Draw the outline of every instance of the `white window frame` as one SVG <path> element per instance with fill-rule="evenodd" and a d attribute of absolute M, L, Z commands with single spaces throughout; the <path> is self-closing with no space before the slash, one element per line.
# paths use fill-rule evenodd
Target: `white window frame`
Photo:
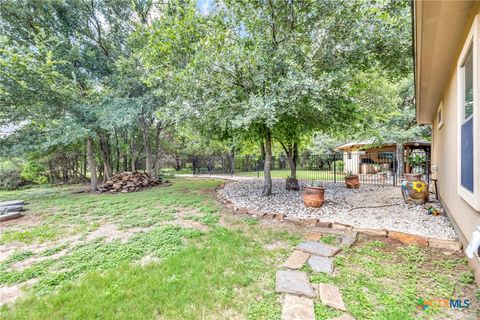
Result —
<path fill-rule="evenodd" d="M 442 100 L 439 105 L 437 112 L 437 123 L 439 131 L 443 126 L 444 124 L 444 120 L 445 116 L 443 110 L 443 100 Z"/>
<path fill-rule="evenodd" d="M 476 210 L 480 211 L 480 145 L 479 136 L 480 120 L 479 87 L 479 78 L 480 74 L 479 69 L 479 41 L 478 37 L 479 33 L 479 19 L 477 15 L 474 19 L 468 35 L 466 39 L 457 63 L 457 127 L 457 192 L 466 202 Z M 473 181 L 474 183 L 472 192 L 461 185 L 461 127 L 464 122 L 464 74 L 463 65 L 470 48 L 472 48 L 473 66 L 473 142 L 474 148 Z M 446 116 L 443 114 L 443 118 Z"/>

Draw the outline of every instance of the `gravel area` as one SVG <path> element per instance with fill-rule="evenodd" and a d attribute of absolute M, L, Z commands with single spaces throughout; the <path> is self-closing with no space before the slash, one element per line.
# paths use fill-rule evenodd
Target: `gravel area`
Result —
<path fill-rule="evenodd" d="M 230 200 L 235 206 L 266 213 L 282 213 L 288 216 L 295 216 L 301 218 L 317 218 L 321 221 L 342 223 L 361 228 L 386 229 L 440 239 L 455 240 L 457 236 L 448 219 L 445 215 L 437 216 L 429 215 L 423 206 L 409 205 L 404 202 L 399 187 L 387 186 L 363 185 L 358 189 L 347 189 L 343 184 L 325 183 L 325 204 L 320 208 L 306 208 L 303 203 L 302 191 L 285 191 L 285 180 L 273 180 L 273 195 L 269 197 L 261 197 L 263 180 L 254 179 L 234 182 L 226 184 L 224 188 L 218 191 L 219 197 Z"/>

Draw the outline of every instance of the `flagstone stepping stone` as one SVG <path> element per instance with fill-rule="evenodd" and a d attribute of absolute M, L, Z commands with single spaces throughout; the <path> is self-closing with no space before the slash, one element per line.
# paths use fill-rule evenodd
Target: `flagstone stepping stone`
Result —
<path fill-rule="evenodd" d="M 354 317 L 349 314 L 343 314 L 343 315 L 330 319 L 332 320 L 357 320 Z"/>
<path fill-rule="evenodd" d="M 322 234 L 320 233 L 315 232 L 313 233 L 309 233 L 305 235 L 304 239 L 307 240 L 315 241 L 319 241 L 322 236 Z"/>
<path fill-rule="evenodd" d="M 357 232 L 353 232 L 349 233 L 346 233 L 342 238 L 342 245 L 348 247 L 348 248 L 352 246 L 355 242 L 357 237 Z"/>
<path fill-rule="evenodd" d="M 22 214 L 19 212 L 9 212 L 11 213 L 4 214 L 0 214 L 0 222 L 15 219 L 22 217 Z"/>
<path fill-rule="evenodd" d="M 24 201 L 25 200 L 11 200 L 13 201 L 8 201 L 0 202 L 0 207 L 12 206 L 16 206 L 18 205 L 23 206 L 25 204 Z"/>
<path fill-rule="evenodd" d="M 13 212 L 18 212 L 22 210 L 23 210 L 23 206 L 19 205 L 15 205 L 17 206 L 10 206 L 0 207 L 0 214 L 5 211 L 6 213 Z"/>
<path fill-rule="evenodd" d="M 284 264 L 284 267 L 291 269 L 297 269 L 301 268 L 308 259 L 310 256 L 310 254 L 302 251 L 296 250 L 290 255 L 290 256 Z"/>
<path fill-rule="evenodd" d="M 308 275 L 304 272 L 290 270 L 284 271 L 277 271 L 276 280 L 276 291 L 281 293 L 285 293 L 299 295 L 307 296 L 312 298 L 316 296 L 316 295 L 309 281 Z"/>
<path fill-rule="evenodd" d="M 320 256 L 329 257 L 330 257 L 334 255 L 340 251 L 342 249 L 335 247 L 331 246 L 321 243 L 313 241 L 304 241 L 297 246 L 297 249 L 305 252 Z"/>
<path fill-rule="evenodd" d="M 287 294 L 285 297 L 283 304 L 282 311 L 281 320 L 315 320 L 314 305 L 313 300 L 308 298 Z"/>
<path fill-rule="evenodd" d="M 334 270 L 333 259 L 331 258 L 313 255 L 312 254 L 308 260 L 308 263 L 311 268 L 314 272 L 323 272 L 332 275 Z"/>
<path fill-rule="evenodd" d="M 328 284 L 323 284 L 323 283 L 319 285 L 319 295 L 323 305 L 331 307 L 339 310 L 346 311 L 346 308 L 342 297 L 339 288 L 336 286 Z"/>

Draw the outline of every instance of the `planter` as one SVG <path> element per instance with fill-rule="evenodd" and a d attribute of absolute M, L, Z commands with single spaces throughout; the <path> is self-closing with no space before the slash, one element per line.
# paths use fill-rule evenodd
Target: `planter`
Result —
<path fill-rule="evenodd" d="M 309 187 L 305 186 L 304 189 L 303 197 L 304 203 L 306 207 L 318 208 L 322 206 L 325 201 L 324 196 L 325 188 L 323 187 Z"/>
<path fill-rule="evenodd" d="M 297 178 L 293 178 L 289 177 L 287 178 L 286 179 L 286 190 L 292 190 L 296 191 L 300 190 L 299 183 Z"/>
<path fill-rule="evenodd" d="M 357 175 L 353 175 L 351 176 L 345 177 L 345 183 L 347 188 L 352 189 L 358 189 L 360 185 L 359 177 Z"/>
<path fill-rule="evenodd" d="M 401 185 L 401 189 L 403 197 L 406 203 L 415 204 L 420 204 L 418 205 L 425 204 L 428 200 L 429 196 L 428 185 L 421 180 L 421 174 L 405 174 L 405 180 L 402 181 Z"/>

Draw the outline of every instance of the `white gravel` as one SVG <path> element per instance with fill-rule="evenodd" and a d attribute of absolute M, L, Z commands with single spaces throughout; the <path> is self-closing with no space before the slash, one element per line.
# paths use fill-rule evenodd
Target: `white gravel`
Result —
<path fill-rule="evenodd" d="M 302 191 L 285 191 L 285 180 L 273 180 L 273 195 L 269 197 L 260 197 L 264 181 L 255 179 L 227 183 L 223 189 L 218 190 L 219 197 L 230 200 L 235 206 L 245 208 L 249 210 L 267 213 L 279 213 L 300 218 L 317 218 L 321 221 L 342 223 L 351 225 L 359 228 L 386 229 L 440 239 L 455 240 L 457 236 L 448 219 L 445 215 L 437 216 L 429 215 L 423 206 L 409 205 L 404 202 L 399 187 L 387 186 L 363 185 L 358 189 L 347 189 L 344 184 L 325 183 L 325 204 L 320 208 L 306 208 L 303 203 Z M 383 206 L 381 205 L 393 205 L 384 207 L 370 208 L 358 208 L 363 207 Z"/>

